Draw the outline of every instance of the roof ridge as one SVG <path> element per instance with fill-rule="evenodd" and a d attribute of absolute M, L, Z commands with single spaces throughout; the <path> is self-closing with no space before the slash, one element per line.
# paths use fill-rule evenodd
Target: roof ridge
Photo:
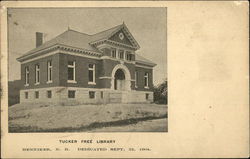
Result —
<path fill-rule="evenodd" d="M 66 31 L 72 31 L 86 35 L 91 36 L 92 36 L 92 35 L 78 31 L 76 30 L 70 29 Z"/>
<path fill-rule="evenodd" d="M 103 31 L 90 35 L 92 36 L 105 32 L 113 29 L 119 26 L 122 26 L 124 24 L 120 24 L 118 25 L 117 25 L 113 27 L 106 30 L 103 30 Z"/>

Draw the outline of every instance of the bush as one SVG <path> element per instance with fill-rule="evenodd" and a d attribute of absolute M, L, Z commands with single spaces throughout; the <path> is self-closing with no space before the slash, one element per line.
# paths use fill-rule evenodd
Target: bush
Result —
<path fill-rule="evenodd" d="M 164 80 L 164 82 L 160 84 L 159 85 L 154 87 L 154 102 L 157 104 L 167 104 L 168 100 L 167 102 L 167 80 Z"/>

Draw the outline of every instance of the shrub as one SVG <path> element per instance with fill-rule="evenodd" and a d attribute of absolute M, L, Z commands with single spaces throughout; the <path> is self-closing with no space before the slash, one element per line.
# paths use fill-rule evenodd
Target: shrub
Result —
<path fill-rule="evenodd" d="M 167 95 L 168 97 L 167 92 L 167 80 L 164 80 L 164 82 L 160 84 L 159 85 L 154 87 L 154 102 L 157 104 L 167 104 L 168 100 L 167 102 Z"/>

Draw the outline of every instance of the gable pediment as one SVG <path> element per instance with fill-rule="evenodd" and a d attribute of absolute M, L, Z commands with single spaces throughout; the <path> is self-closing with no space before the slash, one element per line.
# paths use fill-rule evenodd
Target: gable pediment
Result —
<path fill-rule="evenodd" d="M 126 45 L 133 46 L 133 45 L 128 38 L 124 31 L 122 29 L 120 30 L 110 37 L 109 40 L 124 44 Z"/>
<path fill-rule="evenodd" d="M 89 43 L 91 45 L 96 47 L 97 46 L 105 42 L 105 41 L 117 44 L 119 45 L 120 44 L 125 46 L 130 47 L 137 50 L 138 49 L 141 47 L 139 45 L 132 35 L 124 23 L 123 24 L 110 29 L 93 35 L 93 41 Z"/>

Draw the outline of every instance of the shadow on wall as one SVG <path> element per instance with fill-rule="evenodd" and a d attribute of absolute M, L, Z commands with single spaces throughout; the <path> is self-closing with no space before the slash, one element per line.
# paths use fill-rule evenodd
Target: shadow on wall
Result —
<path fill-rule="evenodd" d="M 168 91 L 167 90 L 168 88 L 167 84 L 167 80 L 163 80 L 165 81 L 160 84 L 156 86 L 154 86 L 154 103 L 159 104 L 168 104 L 168 98 L 167 100 L 168 95 Z"/>
<path fill-rule="evenodd" d="M 15 104 L 20 103 L 20 92 L 19 94 L 22 85 L 21 82 L 21 80 L 16 80 L 14 81 L 9 81 L 8 84 L 8 100 L 9 106 L 11 106 Z"/>

